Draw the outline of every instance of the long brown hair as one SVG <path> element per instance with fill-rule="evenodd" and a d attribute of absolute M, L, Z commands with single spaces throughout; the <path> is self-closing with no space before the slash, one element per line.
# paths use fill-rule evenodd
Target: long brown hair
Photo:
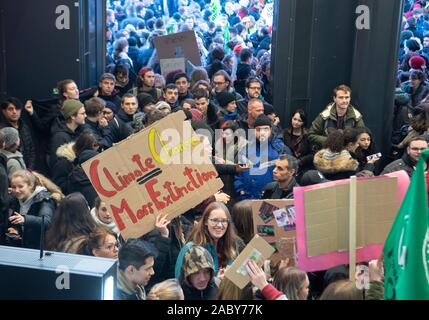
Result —
<path fill-rule="evenodd" d="M 252 209 L 251 200 L 245 200 L 239 202 L 234 205 L 231 212 L 233 223 L 236 230 L 238 236 L 243 240 L 245 244 L 248 244 L 255 235 L 254 230 L 253 216 Z"/>
<path fill-rule="evenodd" d="M 73 193 L 66 196 L 60 203 L 53 217 L 51 226 L 48 231 L 46 236 L 47 250 L 61 250 L 61 246 L 67 241 L 80 236 L 87 236 L 96 230 L 98 226 L 90 213 L 87 202 L 83 195 L 80 193 Z"/>
<path fill-rule="evenodd" d="M 306 272 L 301 270 L 294 267 L 289 267 L 285 268 L 280 268 L 274 277 L 273 282 L 273 286 L 284 293 L 289 300 L 300 300 L 299 293 L 303 288 L 305 281 L 307 277 Z"/>
<path fill-rule="evenodd" d="M 228 260 L 235 259 L 238 255 L 236 245 L 238 238 L 234 228 L 231 222 L 231 216 L 227 207 L 223 203 L 219 202 L 213 202 L 207 206 L 199 222 L 194 228 L 189 236 L 189 240 L 194 242 L 197 245 L 205 247 L 208 244 L 210 244 L 216 248 L 215 240 L 211 236 L 207 228 L 208 219 L 212 211 L 219 209 L 223 211 L 226 215 L 229 222 L 225 234 L 218 241 L 218 247 L 223 249 L 219 253 L 218 251 L 217 255 L 226 261 Z"/>

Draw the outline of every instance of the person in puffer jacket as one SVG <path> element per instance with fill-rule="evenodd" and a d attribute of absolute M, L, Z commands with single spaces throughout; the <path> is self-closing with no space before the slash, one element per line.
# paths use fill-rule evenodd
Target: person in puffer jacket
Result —
<path fill-rule="evenodd" d="M 186 246 L 186 250 L 183 255 L 178 256 L 178 262 L 183 261 L 178 264 L 176 262 L 176 277 L 179 281 L 183 289 L 185 300 L 214 300 L 217 294 L 218 289 L 214 281 L 214 264 L 212 256 L 204 247 L 195 245 L 191 242 Z"/>
<path fill-rule="evenodd" d="M 359 166 L 359 162 L 352 158 L 351 154 L 347 150 L 345 144 L 344 135 L 341 130 L 336 130 L 329 134 L 325 143 L 325 148 L 320 150 L 315 154 L 313 162 L 317 170 L 318 170 L 329 180 L 335 180 L 346 179 L 355 174 Z"/>
<path fill-rule="evenodd" d="M 238 160 L 240 164 L 246 163 L 252 166 L 250 169 L 240 173 L 235 176 L 234 186 L 236 191 L 240 196 L 240 200 L 251 199 L 260 199 L 262 194 L 263 188 L 269 183 L 273 181 L 273 170 L 274 160 L 278 159 L 281 154 L 287 154 L 292 155 L 291 150 L 280 140 L 272 137 L 271 122 L 268 117 L 264 115 L 260 115 L 255 121 L 254 125 L 256 132 L 256 138 L 249 142 L 246 150 L 239 155 Z M 267 145 L 267 152 L 264 151 L 264 144 Z M 261 144 L 262 141 L 266 143 Z"/>

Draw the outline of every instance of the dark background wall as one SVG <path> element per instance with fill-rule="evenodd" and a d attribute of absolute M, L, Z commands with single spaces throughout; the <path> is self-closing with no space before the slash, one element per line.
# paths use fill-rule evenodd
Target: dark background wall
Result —
<path fill-rule="evenodd" d="M 397 63 L 397 57 L 402 7 L 403 0 L 277 0 L 274 13 L 274 19 L 272 53 L 272 72 L 274 76 L 274 103 L 283 123 L 286 123 L 291 112 L 301 106 L 308 113 L 309 125 L 332 99 L 332 89 L 343 83 L 352 87 L 352 102 L 363 114 L 366 125 L 373 131 L 378 146 L 385 155 L 389 148 Z M 367 5 L 370 10 L 370 30 L 357 30 L 355 22 L 358 16 L 355 9 L 360 5 Z"/>
<path fill-rule="evenodd" d="M 104 34 L 105 0 L 45 0 L 41 1 L 27 0 L 0 0 L 0 100 L 6 96 L 16 96 L 22 99 L 46 99 L 52 97 L 52 91 L 58 81 L 63 79 L 70 78 L 75 80 L 81 89 L 96 83 L 97 75 L 101 74 L 104 68 L 104 51 L 105 43 Z M 60 14 L 56 14 L 56 8 L 61 5 L 66 5 L 70 10 L 70 29 L 59 30 L 56 26 L 56 21 Z"/>

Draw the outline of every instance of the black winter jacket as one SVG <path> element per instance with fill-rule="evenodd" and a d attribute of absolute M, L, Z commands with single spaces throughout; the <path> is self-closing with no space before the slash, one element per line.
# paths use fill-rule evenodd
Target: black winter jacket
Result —
<path fill-rule="evenodd" d="M 58 159 L 56 152 L 59 147 L 63 145 L 74 141 L 78 138 L 81 133 L 85 132 L 86 128 L 80 125 L 75 131 L 70 130 L 67 126 L 65 122 L 62 122 L 58 117 L 54 123 L 52 127 L 51 134 L 51 143 L 49 157 L 50 155 L 50 167 L 52 168 Z"/>
<path fill-rule="evenodd" d="M 182 287 L 184 294 L 185 300 L 215 300 L 218 292 L 218 289 L 215 284 L 212 279 L 212 281 L 210 281 L 206 289 L 202 290 L 199 290 L 193 287 L 188 286 L 186 282 L 182 283 Z"/>
<path fill-rule="evenodd" d="M 294 198 L 293 193 L 293 188 L 299 186 L 295 179 L 293 179 L 287 187 L 286 189 L 280 189 L 277 181 L 273 182 L 270 183 L 266 185 L 263 191 L 261 199 L 290 199 Z"/>
<path fill-rule="evenodd" d="M 34 196 L 33 203 L 25 216 L 25 221 L 22 229 L 21 227 L 22 242 L 22 246 L 27 248 L 40 249 L 40 231 L 42 220 L 42 216 L 44 216 L 44 226 L 45 234 L 50 225 L 56 208 L 56 203 L 49 191 L 42 191 Z M 11 207 L 14 211 L 19 212 L 20 205 L 17 199 L 14 199 L 11 205 Z M 16 225 L 12 226 L 16 228 Z"/>
<path fill-rule="evenodd" d="M 18 120 L 18 129 L 20 140 L 20 145 L 19 150 L 22 154 L 27 168 L 34 169 L 36 164 L 36 152 L 35 143 L 33 139 L 34 135 L 31 125 L 27 124 L 22 118 Z M 0 128 L 7 127 L 13 127 L 7 120 L 3 120 L 1 124 L 0 123 Z"/>
<path fill-rule="evenodd" d="M 84 150 L 80 155 L 75 161 L 74 164 L 73 169 L 70 175 L 69 186 L 69 192 L 80 192 L 84 196 L 88 203 L 91 208 L 95 206 L 95 199 L 98 195 L 91 183 L 89 179 L 81 166 L 82 163 L 99 154 L 95 151 L 89 150 Z"/>

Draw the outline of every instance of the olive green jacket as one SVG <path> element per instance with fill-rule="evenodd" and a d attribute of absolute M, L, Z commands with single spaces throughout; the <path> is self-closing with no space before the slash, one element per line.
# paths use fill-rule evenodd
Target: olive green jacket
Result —
<path fill-rule="evenodd" d="M 309 130 L 308 138 L 316 150 L 320 149 L 323 145 L 329 133 L 330 133 L 338 128 L 336 107 L 334 102 L 326 107 L 316 118 L 313 122 Z M 350 104 L 345 115 L 344 123 L 345 128 L 365 127 L 362 114 L 354 107 Z"/>

